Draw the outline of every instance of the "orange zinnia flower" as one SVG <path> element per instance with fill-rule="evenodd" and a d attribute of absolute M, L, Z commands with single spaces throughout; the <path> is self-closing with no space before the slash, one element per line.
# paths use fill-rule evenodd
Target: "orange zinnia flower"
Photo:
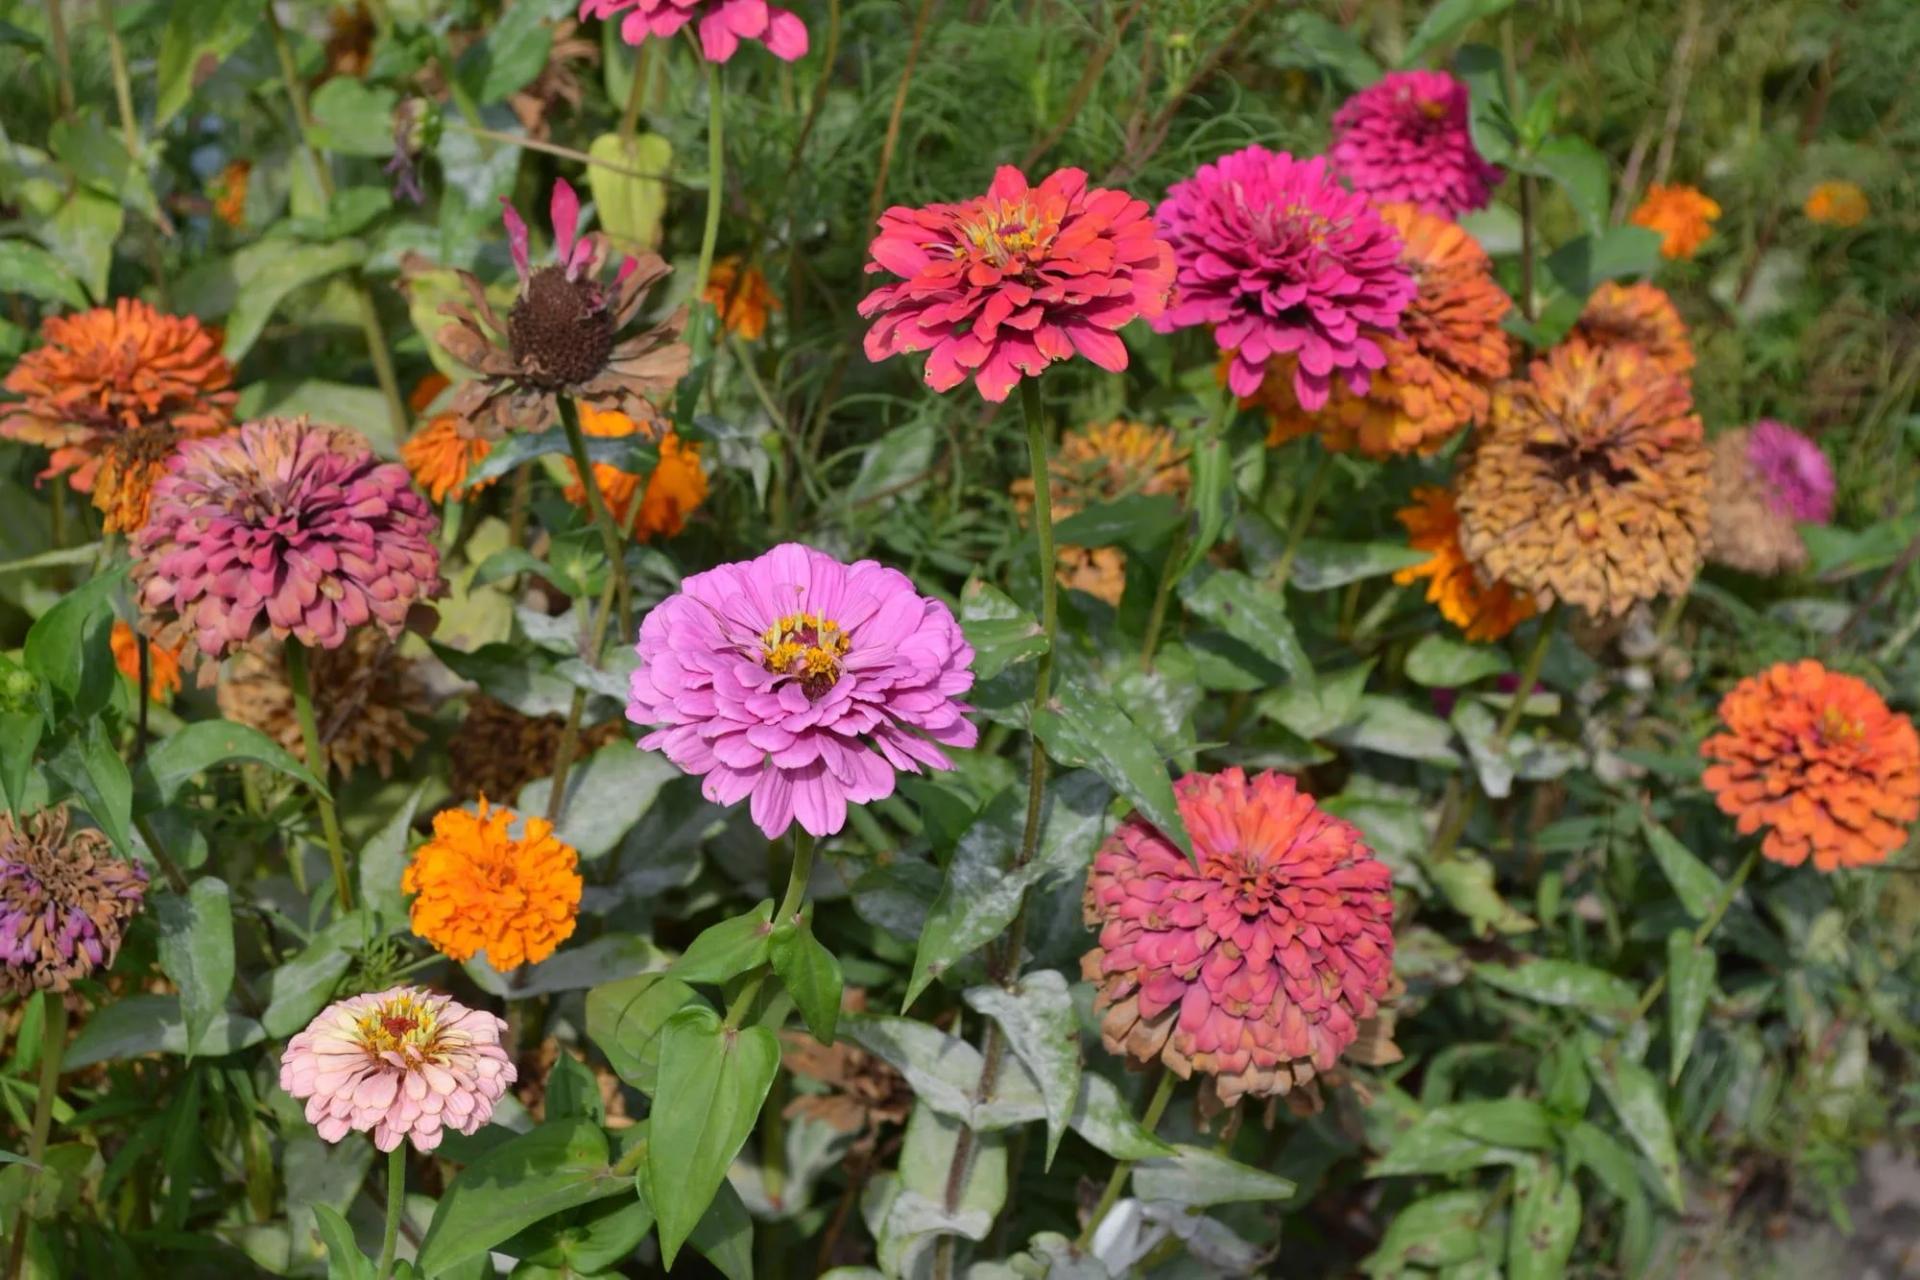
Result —
<path fill-rule="evenodd" d="M 1606 281 L 1594 290 L 1576 323 L 1574 332 L 1594 347 L 1631 346 L 1639 348 L 1657 368 L 1683 378 L 1689 377 L 1695 361 L 1686 326 L 1668 293 L 1648 283 L 1620 284 Z"/>
<path fill-rule="evenodd" d="M 413 932 L 456 961 L 465 962 L 484 949 L 491 967 L 502 972 L 546 959 L 573 933 L 583 886 L 574 849 L 554 837 L 552 824 L 542 818 L 527 816 L 520 838 L 509 833 L 518 816 L 507 808 L 491 808 L 482 796 L 477 813 L 449 808 L 435 817 L 432 838 L 416 851 L 402 878 L 402 891 L 415 894 L 410 920 Z"/>
<path fill-rule="evenodd" d="M 1823 182 L 1814 187 L 1803 206 L 1804 214 L 1814 222 L 1845 228 L 1857 227 L 1868 217 L 1870 209 L 1866 194 L 1858 185 L 1848 181 L 1838 180 Z"/>
<path fill-rule="evenodd" d="M 230 227 L 239 228 L 245 220 L 251 165 L 247 160 L 237 159 L 227 165 L 210 186 L 213 211 L 220 220 Z"/>
<path fill-rule="evenodd" d="M 148 696 L 151 701 L 165 703 L 183 687 L 178 653 L 157 643 L 149 642 Z M 139 663 L 137 639 L 132 627 L 127 622 L 115 620 L 111 630 L 110 645 L 117 669 L 130 681 L 139 681 Z"/>
<path fill-rule="evenodd" d="M 438 414 L 401 444 L 401 457 L 416 482 L 436 502 L 444 502 L 449 495 L 458 498 L 467 496 L 467 477 L 470 471 L 490 454 L 492 445 L 488 440 L 467 435 L 464 420 L 454 413 Z M 471 487 L 473 492 L 481 492 L 495 482 L 488 478 Z"/>
<path fill-rule="evenodd" d="M 643 542 L 681 532 L 690 513 L 701 505 L 708 493 L 707 477 L 699 461 L 699 444 L 683 442 L 673 431 L 664 432 L 659 441 L 657 463 L 642 487 L 641 477 L 606 463 L 593 463 L 594 479 L 614 520 Z M 582 433 L 591 436 L 618 439 L 644 430 L 627 416 L 580 403 Z M 588 498 L 571 461 L 567 465 L 572 481 L 564 492 L 568 500 L 584 507 Z"/>
<path fill-rule="evenodd" d="M 1505 582 L 1484 583 L 1464 553 L 1459 538 L 1460 524 L 1451 493 L 1440 487 L 1424 486 L 1415 488 L 1411 496 L 1416 504 L 1399 510 L 1396 516 L 1408 531 L 1410 547 L 1431 553 L 1427 561 L 1396 571 L 1393 581 L 1405 587 L 1427 578 L 1426 598 L 1449 622 L 1462 629 L 1469 641 L 1494 641 L 1503 637 L 1536 612 L 1532 598 L 1515 593 Z"/>
<path fill-rule="evenodd" d="M 1711 234 L 1711 223 L 1721 215 L 1721 208 L 1716 202 L 1694 187 L 1679 184 L 1667 186 L 1656 183 L 1651 185 L 1646 196 L 1630 217 L 1631 223 L 1656 231 L 1662 238 L 1660 249 L 1662 255 L 1671 259 L 1691 259 Z"/>
<path fill-rule="evenodd" d="M 725 330 L 749 342 L 763 336 L 771 312 L 781 310 L 781 303 L 761 271 L 734 256 L 713 264 L 703 298 L 719 311 Z"/>
<path fill-rule="evenodd" d="M 217 337 L 195 318 L 169 316 L 138 300 L 122 298 L 114 306 L 45 320 L 42 345 L 21 357 L 1 385 L 23 399 L 0 409 L 0 436 L 52 449 L 43 478 L 66 474 L 74 490 L 90 494 L 104 449 L 118 435 L 161 424 L 185 436 L 211 435 L 227 427 L 237 394 L 231 388 L 233 368 L 220 352 Z"/>
<path fill-rule="evenodd" d="M 1870 686 L 1855 677 L 1832 672 L 1814 660 L 1777 664 L 1740 682 L 1721 702 L 1718 714 L 1728 730 L 1705 739 L 1700 753 L 1711 762 L 1702 779 L 1723 812 L 1735 817 L 1742 835 L 1769 828 L 1760 851 L 1771 860 L 1796 867 L 1811 856 L 1818 871 L 1880 863 L 1907 843 L 1909 826 L 1920 816 L 1920 737 L 1909 719 L 1894 713 Z"/>

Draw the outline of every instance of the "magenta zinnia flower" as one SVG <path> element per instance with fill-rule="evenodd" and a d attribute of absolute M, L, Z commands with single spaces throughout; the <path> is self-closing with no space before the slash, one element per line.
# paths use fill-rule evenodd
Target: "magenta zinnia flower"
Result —
<path fill-rule="evenodd" d="M 580 0 L 577 17 L 583 21 L 591 17 L 610 19 L 623 10 L 631 10 L 620 24 L 620 37 L 628 44 L 637 46 L 651 37 L 670 37 L 695 18 L 703 54 L 709 61 L 723 63 L 731 59 L 742 39 L 762 41 L 775 56 L 791 62 L 807 54 L 809 43 L 806 27 L 796 15 L 760 0 Z"/>
<path fill-rule="evenodd" d="M 1176 783 L 1177 805 L 1195 846 L 1196 867 L 1157 829 L 1135 814 L 1111 835 L 1094 858 L 1084 896 L 1086 922 L 1099 930 L 1097 947 L 1082 959 L 1083 976 L 1097 984 L 1104 1045 L 1144 1063 L 1159 1059 L 1184 1079 L 1196 1071 L 1211 1075 L 1220 1099 L 1229 1105 L 1243 1094 L 1276 1095 L 1328 1072 L 1376 1016 L 1392 982 L 1392 877 L 1354 827 L 1321 811 L 1289 778 L 1269 771 L 1250 780 L 1235 767 L 1218 774 L 1188 774 Z"/>
<path fill-rule="evenodd" d="M 470 1135 L 487 1122 L 517 1072 L 500 1040 L 508 1024 L 491 1013 L 469 1009 L 446 996 L 401 985 L 377 994 L 361 994 L 328 1006 L 305 1029 L 293 1036 L 281 1060 L 280 1087 L 296 1099 L 306 1100 L 305 1116 L 327 1143 L 339 1142 L 349 1131 L 372 1132 L 377 1148 L 390 1152 L 409 1138 L 418 1152 L 433 1152 L 447 1129 Z"/>
<path fill-rule="evenodd" d="M 1022 375 L 1037 376 L 1052 362 L 1081 354 L 1109 372 L 1127 368 L 1127 351 L 1116 332 L 1135 318 L 1160 316 L 1174 277 L 1173 251 L 1155 235 L 1147 204 L 1119 190 L 1089 188 L 1083 170 L 1059 169 L 1034 188 L 1017 167 L 1001 166 L 985 196 L 959 203 L 887 209 L 869 251 L 868 274 L 885 272 L 901 278 L 870 293 L 857 308 L 862 317 L 877 317 L 864 342 L 871 361 L 902 353 L 929 351 L 924 380 L 936 392 L 950 389 L 971 376 L 984 399 L 1001 402 Z"/>
<path fill-rule="evenodd" d="M 348 429 L 311 423 L 304 418 L 248 422 L 235 433 L 183 443 L 154 488 L 149 521 L 134 537 L 134 575 L 141 611 L 162 620 L 156 638 L 171 648 L 188 641 L 204 658 L 221 658 L 262 633 L 325 649 L 344 644 L 350 627 L 372 623 L 394 637 L 403 630 L 411 608 L 440 590 L 434 516 L 425 498 L 413 490 L 405 467 L 379 461 L 364 438 Z M 210 683 L 214 668 L 202 665 L 201 683 Z"/>
<path fill-rule="evenodd" d="M 1825 524 L 1831 521 L 1836 482 L 1830 460 L 1813 440 L 1785 423 L 1765 418 L 1755 423 L 1749 431 L 1748 461 L 1768 490 L 1769 502 L 1778 513 L 1801 522 Z"/>
<path fill-rule="evenodd" d="M 1486 207 L 1493 187 L 1502 179 L 1502 170 L 1484 160 L 1474 147 L 1468 122 L 1469 95 L 1466 85 L 1446 72 L 1416 70 L 1391 73 L 1347 100 L 1333 117 L 1333 142 L 1329 153 L 1337 171 L 1359 192 L 1380 203 L 1411 202 L 1430 213 L 1449 218 Z"/>
<path fill-rule="evenodd" d="M 1234 354 L 1227 381 L 1235 394 L 1246 398 L 1257 392 L 1271 356 L 1298 353 L 1293 383 L 1297 400 L 1307 411 L 1321 409 L 1337 376 L 1358 396 L 1387 359 L 1369 330 L 1393 330 L 1417 289 L 1411 273 L 1400 263 L 1401 241 L 1364 198 L 1346 191 L 1332 178 L 1324 158 L 1301 160 L 1254 145 L 1201 167 L 1194 177 L 1174 185 L 1156 213 L 1160 230 L 1172 244 L 1179 267 L 1175 300 L 1155 326 L 1162 331 L 1198 324 L 1212 325 L 1217 345 Z"/>
<path fill-rule="evenodd" d="M 690 576 L 642 621 L 626 716 L 637 724 L 659 726 L 638 745 L 661 751 L 680 768 L 704 778 L 703 795 L 724 806 L 751 796 L 750 817 L 769 838 L 780 836 L 794 820 L 815 837 L 840 831 L 848 804 L 872 802 L 893 794 L 896 770 L 952 769 L 941 747 L 972 748 L 978 736 L 959 697 L 972 686 L 972 651 L 946 604 L 917 594 L 907 576 L 870 560 L 847 565 L 820 551 L 789 542 L 758 557 Z"/>

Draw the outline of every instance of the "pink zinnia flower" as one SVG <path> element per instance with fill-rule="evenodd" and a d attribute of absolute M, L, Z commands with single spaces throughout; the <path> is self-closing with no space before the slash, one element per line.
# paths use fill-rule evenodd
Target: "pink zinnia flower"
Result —
<path fill-rule="evenodd" d="M 1502 180 L 1502 170 L 1484 160 L 1474 147 L 1468 122 L 1469 94 L 1465 84 L 1446 72 L 1416 70 L 1391 73 L 1347 100 L 1333 118 L 1333 142 L 1329 153 L 1338 172 L 1359 192 L 1381 203 L 1412 202 L 1427 212 L 1450 218 L 1487 206 L 1492 188 Z"/>
<path fill-rule="evenodd" d="M 751 796 L 751 818 L 769 838 L 780 836 L 796 818 L 812 836 L 831 835 L 843 828 L 848 803 L 868 803 L 893 794 L 896 770 L 951 769 L 941 746 L 972 748 L 978 733 L 959 697 L 972 686 L 972 651 L 946 604 L 919 595 L 906 575 L 868 560 L 848 565 L 804 545 L 788 543 L 757 557 L 690 576 L 642 621 L 626 716 L 636 724 L 661 726 L 639 742 L 704 780 L 703 795 L 724 806 Z"/>
<path fill-rule="evenodd" d="M 1798 521 L 1826 525 L 1832 518 L 1836 479 L 1829 459 L 1813 440 L 1785 423 L 1765 418 L 1755 423 L 1749 431 L 1748 462 L 1768 489 L 1769 502 L 1778 513 Z"/>
<path fill-rule="evenodd" d="M 868 274 L 888 272 L 901 281 L 879 287 L 859 304 L 861 317 L 878 317 L 864 340 L 871 361 L 906 352 L 929 351 L 924 380 L 932 389 L 945 392 L 971 376 L 984 399 L 1002 402 L 1022 375 L 1037 376 L 1052 362 L 1081 354 L 1109 372 L 1127 368 L 1127 351 L 1116 332 L 1135 318 L 1160 316 L 1174 278 L 1171 248 L 1155 235 L 1147 204 L 1120 190 L 1089 188 L 1082 169 L 1060 169 L 1033 188 L 1018 168 L 1002 165 L 985 195 L 965 202 L 886 210 L 869 250 Z"/>
<path fill-rule="evenodd" d="M 1298 353 L 1293 385 L 1298 403 L 1307 410 L 1321 409 L 1337 376 L 1357 395 L 1367 392 L 1372 372 L 1385 366 L 1386 356 L 1369 331 L 1393 330 L 1417 289 L 1411 273 L 1400 263 L 1401 240 L 1363 197 L 1348 192 L 1334 180 L 1323 157 L 1304 161 L 1254 145 L 1205 165 L 1191 178 L 1174 185 L 1156 213 L 1160 230 L 1172 244 L 1179 267 L 1175 300 L 1155 326 L 1162 331 L 1198 324 L 1213 325 L 1216 344 L 1234 354 L 1227 381 L 1236 395 L 1249 398 L 1257 391 L 1271 356 Z"/>
<path fill-rule="evenodd" d="M 1210 1075 L 1221 1100 L 1229 1105 L 1243 1094 L 1276 1095 L 1328 1072 L 1362 1033 L 1362 1024 L 1383 1017 L 1380 1002 L 1391 986 L 1393 954 L 1391 876 L 1354 827 L 1321 811 L 1289 778 L 1269 771 L 1250 780 L 1237 767 L 1218 774 L 1189 774 L 1176 782 L 1177 803 L 1196 850 L 1196 867 L 1162 833 L 1136 814 L 1116 829 L 1093 859 L 1084 897 L 1086 923 L 1099 929 L 1097 948 L 1082 958 L 1083 976 L 1097 984 L 1104 1045 L 1146 1063 L 1158 1059 L 1185 1079 L 1196 1071 Z"/>
<path fill-rule="evenodd" d="M 792 12 L 771 6 L 763 0 L 582 0 L 577 11 L 580 21 L 593 17 L 611 19 L 623 10 L 631 10 L 621 22 L 620 35 L 626 43 L 638 46 L 650 37 L 669 37 L 697 18 L 702 52 L 709 61 L 723 63 L 731 59 L 742 39 L 762 41 L 775 56 L 791 62 L 807 54 L 810 40 L 804 23 Z"/>
<path fill-rule="evenodd" d="M 500 1040 L 508 1024 L 491 1013 L 469 1009 L 446 996 L 402 985 L 377 994 L 362 994 L 330 1005 L 290 1041 L 281 1061 L 280 1086 L 293 1097 L 306 1100 L 305 1116 L 325 1141 L 338 1142 L 350 1131 L 371 1132 L 380 1151 L 392 1151 L 408 1138 L 421 1153 L 434 1151 L 447 1128 L 470 1135 L 487 1122 L 517 1072 Z"/>
<path fill-rule="evenodd" d="M 344 428 L 309 423 L 304 417 L 249 422 L 233 433 L 183 443 L 152 490 L 150 521 L 134 536 L 134 578 L 141 611 L 162 620 L 155 638 L 170 648 L 189 641 L 201 656 L 218 660 L 262 633 L 326 649 L 344 644 L 350 628 L 371 623 L 398 637 L 413 606 L 440 591 L 435 516 L 402 465 L 379 461 L 363 436 Z M 213 667 L 203 664 L 201 682 L 211 682 Z"/>

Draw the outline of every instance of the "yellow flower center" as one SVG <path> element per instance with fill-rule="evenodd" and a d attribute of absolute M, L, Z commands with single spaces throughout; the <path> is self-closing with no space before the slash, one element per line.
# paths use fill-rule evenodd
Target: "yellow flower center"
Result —
<path fill-rule="evenodd" d="M 983 255 L 998 266 L 1005 267 L 1015 260 L 1032 257 L 1042 252 L 1051 241 L 1054 230 L 1029 205 L 1004 203 L 996 207 L 986 207 L 961 224 L 961 231 L 974 251 Z M 956 245 L 955 256 L 965 256 L 965 249 Z"/>
<path fill-rule="evenodd" d="M 1855 742 L 1863 736 L 1864 726 L 1837 707 L 1827 707 L 1822 714 L 1818 731 L 1822 742 L 1834 744 Z"/>
<path fill-rule="evenodd" d="M 799 613 L 784 616 L 762 634 L 763 662 L 769 672 L 797 677 L 810 700 L 816 700 L 833 687 L 840 675 L 842 659 L 851 643 L 838 623 L 812 613 Z"/>
<path fill-rule="evenodd" d="M 387 1000 L 359 1017 L 356 1028 L 361 1041 L 370 1054 L 380 1055 L 394 1053 L 411 1060 L 419 1060 L 430 1055 L 436 1049 L 438 1032 L 436 1012 L 431 1005 L 414 997 L 402 995 Z"/>

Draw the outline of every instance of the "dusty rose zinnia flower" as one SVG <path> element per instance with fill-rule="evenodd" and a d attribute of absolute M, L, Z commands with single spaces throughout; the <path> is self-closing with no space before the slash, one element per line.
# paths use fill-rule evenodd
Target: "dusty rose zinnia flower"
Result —
<path fill-rule="evenodd" d="M 95 829 L 68 835 L 70 816 L 65 805 L 18 818 L 0 812 L 0 993 L 14 999 L 37 990 L 65 993 L 73 981 L 113 965 L 127 923 L 141 905 L 148 878 L 143 868 L 114 856 L 107 838 Z"/>
<path fill-rule="evenodd" d="M 760 41 L 777 57 L 791 62 L 807 54 L 809 43 L 807 28 L 794 13 L 769 5 L 763 0 L 582 0 L 577 13 L 580 20 L 595 17 L 611 20 L 624 10 L 629 11 L 620 23 L 620 37 L 628 44 L 639 45 L 649 38 L 671 36 L 695 19 L 703 55 L 710 61 L 724 63 L 734 55 L 741 40 Z"/>
<path fill-rule="evenodd" d="M 280 1087 L 292 1096 L 306 1101 L 305 1116 L 325 1141 L 338 1142 L 350 1131 L 371 1132 L 380 1151 L 392 1151 L 409 1138 L 418 1152 L 433 1152 L 447 1129 L 470 1135 L 491 1118 L 495 1105 L 518 1074 L 500 1040 L 507 1023 L 490 1013 L 466 1008 L 446 996 L 402 985 L 376 994 L 362 994 L 330 1005 L 290 1041 L 281 1061 Z"/>
<path fill-rule="evenodd" d="M 1159 229 L 1173 247 L 1178 267 L 1176 298 L 1154 326 L 1163 331 L 1198 324 L 1212 325 L 1217 346 L 1234 354 L 1227 381 L 1236 396 L 1253 396 L 1272 356 L 1297 355 L 1293 378 L 1296 398 L 1309 411 L 1323 407 L 1336 378 L 1356 394 L 1366 393 L 1373 372 L 1386 366 L 1386 356 L 1371 330 L 1393 330 L 1416 291 L 1415 279 L 1400 261 L 1401 240 L 1364 198 L 1340 187 L 1323 157 L 1304 161 L 1254 145 L 1201 167 L 1194 177 L 1174 185 L 1156 213 Z"/>
<path fill-rule="evenodd" d="M 1087 174 L 1076 168 L 1059 169 L 1034 188 L 1017 167 L 1001 166 L 984 196 L 960 203 L 935 203 L 916 210 L 897 205 L 882 214 L 866 271 L 896 275 L 900 282 L 882 285 L 859 303 L 859 315 L 875 320 L 865 339 L 866 355 L 875 362 L 896 354 L 928 351 L 925 383 L 940 392 L 971 378 L 985 399 L 1002 402 L 1021 376 L 1037 376 L 1052 362 L 1081 354 L 1109 372 L 1127 368 L 1127 351 L 1116 332 L 1135 318 L 1161 315 L 1175 273 L 1171 249 L 1156 237 L 1147 204 L 1122 191 L 1087 187 Z"/>
<path fill-rule="evenodd" d="M 1770 502 L 1778 512 L 1802 523 L 1826 524 L 1832 519 L 1835 482 L 1832 465 L 1815 441 L 1782 422 L 1764 418 L 1751 426 L 1748 437 L 1748 459 L 1756 475 L 1763 481 Z"/>
<path fill-rule="evenodd" d="M 154 638 L 171 647 L 190 642 L 182 657 L 221 658 L 262 633 L 324 649 L 340 646 L 351 627 L 374 623 L 392 637 L 402 632 L 412 606 L 439 592 L 438 553 L 432 538 L 437 523 L 425 498 L 411 488 L 405 467 L 375 458 L 365 438 L 347 429 L 296 419 L 272 418 L 246 424 L 233 434 L 185 443 L 153 490 L 150 519 L 134 538 L 134 577 L 142 614 L 155 616 Z M 202 663 L 199 682 L 212 683 L 214 666 Z"/>
<path fill-rule="evenodd" d="M 1465 84 L 1446 72 L 1414 70 L 1391 73 L 1349 98 L 1333 117 L 1333 140 L 1329 154 L 1337 171 L 1358 191 L 1379 202 L 1413 202 L 1424 211 L 1449 218 L 1486 207 L 1491 191 L 1503 177 L 1501 169 L 1486 162 L 1474 148 L 1468 122 L 1469 93 Z"/>
<path fill-rule="evenodd" d="M 970 748 L 978 738 L 961 697 L 972 685 L 972 651 L 946 604 L 918 595 L 907 576 L 869 560 L 848 565 L 805 545 L 787 543 L 760 556 L 690 576 L 642 621 L 626 717 L 637 724 L 659 726 L 639 742 L 704 780 L 703 795 L 726 806 L 751 796 L 750 816 L 769 838 L 780 836 L 794 820 L 815 837 L 837 833 L 844 824 L 848 803 L 868 803 L 893 794 L 896 770 L 951 769 L 942 747 Z"/>
<path fill-rule="evenodd" d="M 1094 858 L 1084 896 L 1085 921 L 1099 930 L 1097 947 L 1082 959 L 1083 976 L 1098 984 L 1104 1046 L 1144 1062 L 1161 1061 L 1184 1079 L 1197 1071 L 1213 1077 L 1220 1102 L 1230 1105 L 1244 1094 L 1274 1096 L 1326 1074 L 1376 1016 L 1392 982 L 1393 953 L 1391 875 L 1350 824 L 1326 814 L 1287 777 L 1269 771 L 1250 780 L 1234 767 L 1218 774 L 1189 774 L 1174 784 L 1180 812 L 1193 841 L 1197 866 L 1140 815 L 1132 816 L 1109 837 Z"/>

